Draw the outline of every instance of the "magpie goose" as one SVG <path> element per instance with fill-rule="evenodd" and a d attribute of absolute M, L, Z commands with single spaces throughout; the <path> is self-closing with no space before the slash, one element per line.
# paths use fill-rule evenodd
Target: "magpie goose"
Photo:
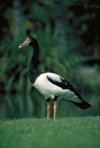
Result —
<path fill-rule="evenodd" d="M 39 46 L 37 40 L 31 36 L 28 36 L 26 39 L 19 47 L 20 48 L 27 46 L 32 46 L 34 50 L 34 51 L 33 55 L 29 64 L 28 75 L 29 73 L 29 78 L 32 84 L 45 98 L 47 102 L 47 118 L 50 118 L 51 107 L 50 103 L 50 99 L 53 99 L 54 101 L 54 116 L 52 117 L 56 118 L 57 106 L 57 99 L 61 98 L 62 99 L 66 101 L 71 102 L 75 105 L 84 110 L 90 107 L 91 105 L 87 102 L 83 100 L 81 96 L 80 96 L 69 82 L 59 75 L 54 73 L 48 72 L 44 73 L 37 70 L 37 66 L 39 53 Z"/>

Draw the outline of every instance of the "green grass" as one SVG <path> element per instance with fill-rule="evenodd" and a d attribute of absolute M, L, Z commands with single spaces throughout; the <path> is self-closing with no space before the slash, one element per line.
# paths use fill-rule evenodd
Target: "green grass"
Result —
<path fill-rule="evenodd" d="M 56 148 L 83 148 L 100 148 L 100 117 L 98 116 L 96 117 L 74 117 L 58 119 L 54 120 L 52 119 L 46 120 L 48 119 L 43 119 L 29 118 L 13 120 L 4 121 L 0 121 L 0 148 Z"/>

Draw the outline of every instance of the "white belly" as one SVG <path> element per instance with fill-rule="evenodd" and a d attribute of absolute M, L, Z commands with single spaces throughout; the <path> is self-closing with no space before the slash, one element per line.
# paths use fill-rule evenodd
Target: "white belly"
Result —
<path fill-rule="evenodd" d="M 46 99 L 49 98 L 54 99 L 55 95 L 56 96 L 59 98 L 65 98 L 65 99 L 77 102 L 81 102 L 81 100 L 77 98 L 78 97 L 74 94 L 75 93 L 68 89 L 62 89 L 62 88 L 57 86 L 57 85 L 52 84 L 47 78 L 47 73 L 43 74 L 41 74 L 36 80 L 34 84 L 32 84 Z"/>
<path fill-rule="evenodd" d="M 49 98 L 54 99 L 55 96 L 59 96 L 60 97 L 62 95 L 63 91 L 63 89 L 53 84 L 47 80 L 47 75 L 45 74 L 43 74 L 38 77 L 33 85 L 42 95 L 44 95 L 45 98 Z"/>

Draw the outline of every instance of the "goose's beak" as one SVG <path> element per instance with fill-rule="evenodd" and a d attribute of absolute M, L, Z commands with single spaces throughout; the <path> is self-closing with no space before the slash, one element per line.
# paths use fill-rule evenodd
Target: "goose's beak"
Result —
<path fill-rule="evenodd" d="M 21 44 L 19 47 L 19 49 L 23 47 Z"/>
<path fill-rule="evenodd" d="M 30 43 L 30 38 L 28 36 L 27 38 L 19 47 L 19 49 L 23 47 L 28 46 Z"/>

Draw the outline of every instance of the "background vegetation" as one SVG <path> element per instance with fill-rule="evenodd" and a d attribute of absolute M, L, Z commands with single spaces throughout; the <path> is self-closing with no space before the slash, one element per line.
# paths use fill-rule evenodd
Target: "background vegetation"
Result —
<path fill-rule="evenodd" d="M 0 12 L 1 16 L 0 31 L 0 119 L 8 118 L 13 119 L 13 118 L 32 117 L 46 117 L 46 102 L 44 98 L 31 85 L 28 78 L 28 65 L 33 52 L 30 47 L 19 50 L 18 47 L 25 39 L 29 34 L 36 38 L 38 40 L 40 47 L 40 52 L 39 63 L 38 67 L 40 71 L 48 71 L 57 73 L 61 75 L 67 79 L 76 89 L 80 93 L 83 98 L 92 104 L 91 108 L 85 111 L 83 111 L 69 103 L 65 103 L 64 101 L 58 101 L 58 117 L 76 116 L 93 115 L 99 115 L 100 111 L 100 50 L 100 23 L 99 19 L 100 11 L 100 2 L 96 0 L 94 2 L 81 0 L 36 0 L 8 0 L 0 1 Z"/>

